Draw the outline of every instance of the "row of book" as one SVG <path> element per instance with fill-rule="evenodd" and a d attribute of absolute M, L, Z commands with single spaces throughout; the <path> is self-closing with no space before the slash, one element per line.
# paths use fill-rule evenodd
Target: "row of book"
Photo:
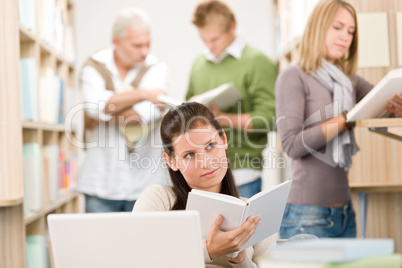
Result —
<path fill-rule="evenodd" d="M 43 235 L 27 235 L 26 238 L 26 260 L 27 268 L 33 268 L 42 267 L 46 268 L 55 267 L 51 265 L 50 253 L 49 248 L 50 250 L 50 240 Z"/>
<path fill-rule="evenodd" d="M 54 203 L 60 198 L 67 195 L 71 191 L 75 190 L 77 182 L 77 157 L 76 153 L 71 153 L 64 155 L 60 150 L 58 145 L 47 145 L 43 146 L 43 150 L 41 150 L 39 143 L 24 143 L 23 148 L 24 184 L 24 214 L 41 210 L 46 205 Z"/>
<path fill-rule="evenodd" d="M 22 58 L 20 61 L 20 74 L 21 96 L 21 113 L 23 121 L 38 121 L 53 124 L 63 124 L 65 114 L 72 106 L 76 104 L 76 91 L 69 88 L 65 88 L 65 82 L 61 77 L 50 68 L 46 68 L 39 78 L 37 64 L 35 58 Z"/>
<path fill-rule="evenodd" d="M 50 0 L 19 0 L 19 13 L 20 23 L 24 28 L 38 34 L 37 35 L 52 47 L 54 47 L 56 52 L 65 54 L 67 59 L 71 63 L 75 61 L 74 41 L 74 32 L 72 26 L 68 24 L 68 13 L 62 5 L 62 1 Z M 36 11 L 37 10 L 39 11 L 38 17 Z M 37 5 L 39 5 L 39 9 L 37 9 Z"/>
<path fill-rule="evenodd" d="M 362 239 L 340 238 L 320 238 L 322 239 L 304 240 L 284 243 L 272 249 L 271 254 L 269 258 L 261 258 L 259 261 L 259 268 L 353 268 L 398 268 L 402 267 L 402 254 L 394 254 L 394 243 L 392 239 Z"/>

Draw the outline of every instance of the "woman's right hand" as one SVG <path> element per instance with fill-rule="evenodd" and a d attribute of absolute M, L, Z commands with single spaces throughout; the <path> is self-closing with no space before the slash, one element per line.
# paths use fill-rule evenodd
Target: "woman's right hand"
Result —
<path fill-rule="evenodd" d="M 387 111 L 392 113 L 400 117 L 402 117 L 402 97 L 400 94 L 396 94 L 394 98 L 388 102 L 389 106 L 387 107 L 386 108 Z"/>
<path fill-rule="evenodd" d="M 256 217 L 250 215 L 245 222 L 240 226 L 233 230 L 224 232 L 219 229 L 223 221 L 223 217 L 220 215 L 218 215 L 206 238 L 206 242 L 207 250 L 211 259 L 227 255 L 234 252 L 239 251 L 249 239 L 255 232 L 258 225 L 261 219 L 260 215 Z M 236 262 L 240 263 L 245 260 L 246 254 L 240 254 L 245 257 L 241 260 L 236 259 Z"/>
<path fill-rule="evenodd" d="M 341 133 L 346 129 L 346 120 L 345 115 L 341 114 L 337 116 L 326 121 L 321 124 L 321 128 L 325 141 L 328 142 L 337 136 Z"/>

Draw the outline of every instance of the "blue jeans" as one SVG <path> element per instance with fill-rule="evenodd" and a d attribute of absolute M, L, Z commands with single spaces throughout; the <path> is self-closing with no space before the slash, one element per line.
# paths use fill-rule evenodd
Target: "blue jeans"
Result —
<path fill-rule="evenodd" d="M 260 192 L 261 190 L 261 178 L 258 178 L 258 179 L 254 181 L 237 187 L 238 192 L 240 197 L 243 197 L 248 198 Z"/>
<path fill-rule="evenodd" d="M 85 194 L 85 212 L 88 213 L 114 212 L 131 212 L 135 203 L 135 199 L 134 201 L 120 200 L 111 200 L 100 198 L 98 197 Z"/>
<path fill-rule="evenodd" d="M 327 207 L 307 205 L 286 204 L 284 215 L 280 229 L 280 237 L 283 239 L 287 239 L 298 234 L 311 234 L 320 237 L 356 237 L 356 227 L 355 214 L 351 200 L 346 205 L 338 207 Z"/>

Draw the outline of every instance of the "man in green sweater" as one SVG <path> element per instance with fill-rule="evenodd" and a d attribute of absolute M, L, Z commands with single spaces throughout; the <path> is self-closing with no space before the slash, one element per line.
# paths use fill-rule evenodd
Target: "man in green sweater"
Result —
<path fill-rule="evenodd" d="M 233 12 L 227 5 L 217 0 L 213 0 L 200 3 L 195 10 L 192 23 L 198 28 L 200 36 L 207 47 L 205 52 L 197 57 L 193 65 L 186 97 L 188 99 L 231 81 L 243 94 L 243 100 L 224 111 L 220 111 L 215 105 L 211 105 L 211 109 L 221 124 L 225 129 L 229 145 L 229 158 L 240 196 L 249 197 L 261 190 L 261 171 L 263 163 L 262 152 L 267 143 L 267 133 L 273 129 L 275 121 L 275 109 L 274 86 L 278 71 L 276 65 L 261 52 L 246 44 L 245 40 L 235 34 L 236 22 Z"/>

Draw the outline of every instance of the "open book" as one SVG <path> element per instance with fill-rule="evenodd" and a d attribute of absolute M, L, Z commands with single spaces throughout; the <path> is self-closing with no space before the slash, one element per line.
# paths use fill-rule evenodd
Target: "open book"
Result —
<path fill-rule="evenodd" d="M 198 102 L 207 106 L 208 106 L 212 103 L 216 104 L 220 110 L 224 110 L 228 108 L 243 98 L 242 93 L 231 83 L 225 83 L 225 84 L 201 94 L 194 97 L 194 101 Z M 158 100 L 167 106 L 174 107 L 183 103 L 171 97 L 164 95 L 159 95 Z"/>
<path fill-rule="evenodd" d="M 219 214 L 223 216 L 223 222 L 221 226 L 221 231 L 228 231 L 236 228 L 242 224 L 250 215 L 261 216 L 261 220 L 254 234 L 246 243 L 240 251 L 245 249 L 279 231 L 284 211 L 292 181 L 285 182 L 260 192 L 250 198 L 247 202 L 235 197 L 223 194 L 215 193 L 193 189 L 189 194 L 187 203 L 186 210 L 195 210 L 199 211 L 201 218 L 201 225 L 203 238 L 205 238 L 214 222 Z"/>
<path fill-rule="evenodd" d="M 402 93 L 402 68 L 398 68 L 390 71 L 369 93 L 347 113 L 347 122 L 365 119 L 375 118 L 387 116 L 385 108 L 388 104 L 389 100 L 393 99 L 396 93 Z"/>

